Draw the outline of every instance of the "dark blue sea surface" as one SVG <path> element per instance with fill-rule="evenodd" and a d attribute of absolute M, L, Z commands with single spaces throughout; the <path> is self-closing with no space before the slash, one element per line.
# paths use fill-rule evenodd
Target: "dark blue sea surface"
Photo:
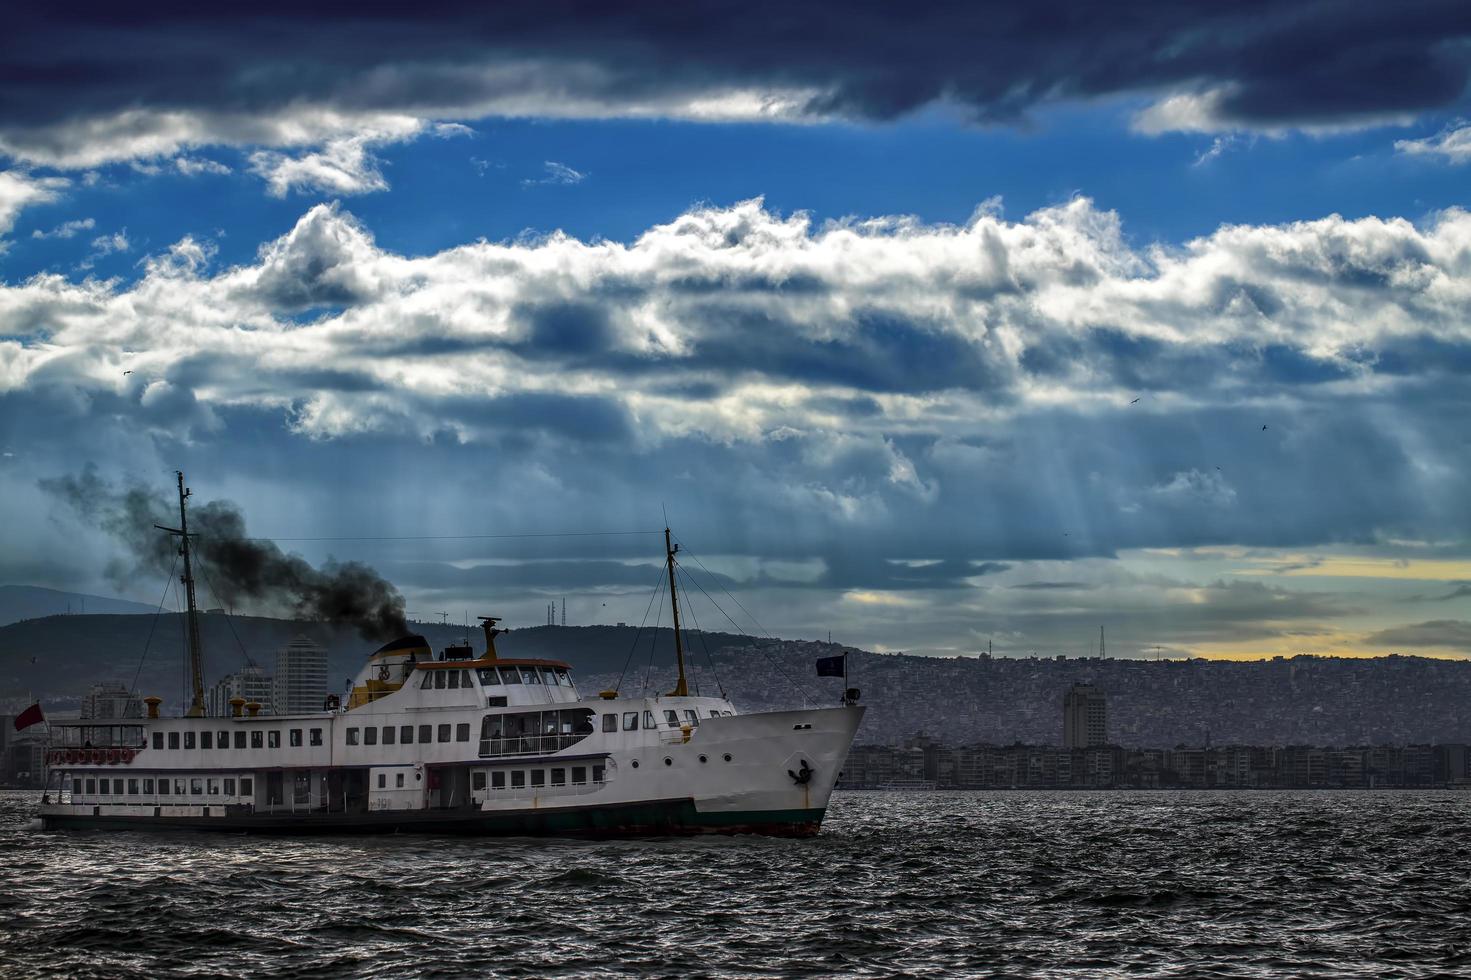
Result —
<path fill-rule="evenodd" d="M 807 841 L 749 837 L 602 842 L 418 837 L 281 839 L 238 835 L 46 832 L 31 829 L 35 793 L 0 793 L 0 976 L 138 977 L 239 975 L 252 977 L 923 976 L 1037 975 L 1422 977 L 1471 974 L 1471 794 L 1428 792 L 838 793 L 821 836 Z"/>

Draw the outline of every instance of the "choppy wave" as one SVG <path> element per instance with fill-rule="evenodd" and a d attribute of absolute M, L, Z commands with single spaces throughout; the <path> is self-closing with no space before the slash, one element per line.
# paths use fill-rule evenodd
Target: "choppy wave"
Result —
<path fill-rule="evenodd" d="M 1471 972 L 1471 793 L 1019 793 L 838 794 L 821 837 L 806 841 L 749 837 L 610 842 L 393 837 L 296 840 L 241 836 L 39 832 L 29 826 L 34 794 L 0 793 L 0 975 L 13 976 L 152 977 L 182 975 L 429 977 L 705 976 L 870 976 L 1045 975 L 1417 977 Z"/>

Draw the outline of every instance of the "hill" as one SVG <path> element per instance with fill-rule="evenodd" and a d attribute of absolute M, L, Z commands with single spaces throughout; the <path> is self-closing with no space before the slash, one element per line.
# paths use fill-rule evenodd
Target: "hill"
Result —
<path fill-rule="evenodd" d="M 978 742 L 1056 744 L 1061 738 L 1061 699 L 1072 683 L 1094 682 L 1107 694 L 1110 738 L 1123 746 L 1167 747 L 1185 743 L 1339 745 L 1471 742 L 1471 662 L 1395 656 L 1369 659 L 1299 657 L 1243 662 L 1110 660 L 1071 658 L 938 658 L 855 651 L 850 659 L 852 680 L 869 708 L 859 742 L 891 744 L 922 730 L 953 746 Z M 0 699 L 34 692 L 54 708 L 74 707 L 93 682 L 119 681 L 178 704 L 183 696 L 182 616 L 49 616 L 0 627 Z M 821 642 L 772 640 L 713 633 L 692 638 L 689 671 L 692 687 L 708 693 L 723 691 L 744 711 L 836 703 L 842 681 L 814 676 L 813 661 L 844 649 Z M 539 627 L 513 630 L 497 641 L 502 655 L 557 658 L 571 663 L 584 696 L 616 686 L 626 694 L 668 691 L 674 680 L 671 631 L 609 626 Z M 300 632 L 327 646 L 334 690 L 353 674 L 376 645 L 345 629 L 312 623 L 207 614 L 201 618 L 208 681 L 239 667 L 246 651 L 272 670 L 275 650 Z M 436 649 L 465 638 L 464 627 L 414 623 Z M 471 629 L 472 646 L 482 649 L 481 634 Z"/>
<path fill-rule="evenodd" d="M 151 614 L 156 610 L 143 604 L 114 598 L 68 592 L 27 585 L 0 585 L 0 626 L 28 619 L 62 615 L 85 614 Z"/>

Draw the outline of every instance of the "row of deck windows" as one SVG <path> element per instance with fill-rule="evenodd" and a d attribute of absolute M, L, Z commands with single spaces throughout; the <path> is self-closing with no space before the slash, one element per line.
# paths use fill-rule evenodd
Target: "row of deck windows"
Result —
<path fill-rule="evenodd" d="M 184 749 L 227 750 L 231 748 L 233 733 L 233 748 L 239 750 L 249 749 L 277 748 L 281 746 L 282 730 L 276 729 L 265 730 L 255 729 L 248 732 L 244 730 L 228 731 L 172 731 L 168 732 L 156 731 L 152 733 L 152 748 L 160 750 L 166 748 L 172 750 Z M 286 731 L 290 747 L 301 747 L 305 735 L 312 747 L 324 745 L 322 728 L 303 729 L 293 728 Z"/>
<path fill-rule="evenodd" d="M 684 723 L 696 728 L 699 724 L 699 716 L 693 708 L 684 710 L 682 719 L 677 711 L 667 708 L 663 713 L 666 726 L 672 729 L 680 728 Z M 634 731 L 639 729 L 640 714 L 637 710 L 622 713 L 622 731 Z M 618 732 L 619 728 L 619 715 L 615 713 L 605 713 L 602 717 L 602 731 L 606 733 Z M 659 728 L 653 711 L 645 709 L 642 713 L 644 729 L 651 730 Z M 719 712 L 711 711 L 711 717 Z"/>
<path fill-rule="evenodd" d="M 149 778 L 72 778 L 72 791 L 73 795 L 96 796 L 139 797 L 236 796 L 237 780 L 232 777 Z M 243 797 L 254 797 L 253 778 L 246 777 L 238 779 L 239 795 Z"/>
<path fill-rule="evenodd" d="M 529 786 L 535 788 L 547 786 L 557 787 L 569 785 L 569 769 L 560 767 L 548 769 L 516 770 L 492 770 L 488 775 L 489 788 L 493 790 L 510 789 L 520 789 Z M 570 770 L 570 785 L 584 785 L 588 783 L 589 766 L 572 766 Z M 487 788 L 487 773 L 482 770 L 472 772 L 472 790 L 483 790 Z M 605 781 L 605 765 L 598 764 L 590 767 L 592 783 L 599 784 Z"/>
<path fill-rule="evenodd" d="M 380 729 L 375 727 L 362 728 L 352 727 L 346 729 L 346 745 L 374 745 L 381 744 L 414 744 L 415 726 L 411 725 L 396 726 L 384 726 Z M 471 725 L 467 723 L 454 724 L 444 723 L 437 725 L 424 724 L 417 726 L 419 743 L 450 742 L 453 728 L 453 740 L 457 742 L 469 742 Z"/>
<path fill-rule="evenodd" d="M 477 667 L 476 672 L 481 686 L 526 685 L 541 685 L 572 688 L 573 684 L 570 675 L 565 669 L 528 666 Z M 473 684 L 468 670 L 424 670 L 425 675 L 420 684 L 421 689 L 448 689 L 471 688 Z"/>

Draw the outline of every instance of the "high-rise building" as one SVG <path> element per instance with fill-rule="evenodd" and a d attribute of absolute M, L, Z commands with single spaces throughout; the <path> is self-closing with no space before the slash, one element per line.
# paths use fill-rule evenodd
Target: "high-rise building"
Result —
<path fill-rule="evenodd" d="M 222 678 L 214 684 L 207 694 L 206 701 L 207 714 L 212 717 L 227 717 L 232 713 L 229 701 L 238 696 L 248 702 L 259 702 L 262 706 L 262 713 L 271 713 L 274 693 L 272 679 L 260 665 L 250 664 L 238 671 Z"/>
<path fill-rule="evenodd" d="M 143 714 L 141 700 L 137 695 L 119 683 L 100 683 L 95 685 L 83 699 L 80 712 L 80 719 L 100 720 L 129 718 L 141 718 Z"/>
<path fill-rule="evenodd" d="M 1107 730 L 1106 701 L 1104 693 L 1092 684 L 1074 684 L 1063 699 L 1063 747 L 1071 749 L 1104 746 L 1108 744 Z"/>
<path fill-rule="evenodd" d="M 277 651 L 273 683 L 272 706 L 275 714 L 282 715 L 322 711 L 327 692 L 328 659 L 326 649 L 302 634 Z"/>

